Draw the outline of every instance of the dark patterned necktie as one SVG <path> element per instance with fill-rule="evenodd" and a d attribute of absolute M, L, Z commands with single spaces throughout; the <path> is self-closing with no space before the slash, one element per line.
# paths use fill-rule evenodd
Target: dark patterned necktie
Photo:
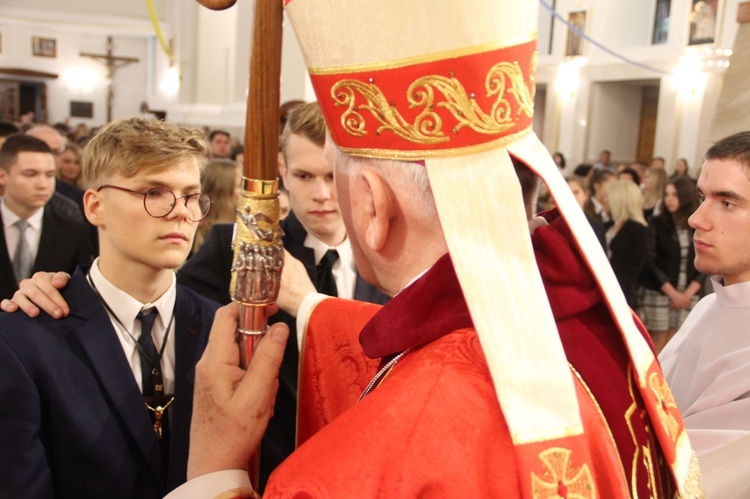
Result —
<path fill-rule="evenodd" d="M 152 328 L 158 313 L 155 308 L 153 312 L 145 314 L 139 311 L 137 317 L 141 322 L 142 330 L 138 341 L 140 346 L 139 350 L 141 355 L 141 367 L 143 395 L 148 396 L 154 395 L 154 380 L 152 376 L 152 370 L 161 368 L 156 364 L 159 360 L 159 356 L 151 335 Z"/>
<path fill-rule="evenodd" d="M 317 288 L 318 292 L 331 296 L 338 296 L 338 292 L 337 287 L 332 270 L 333 265 L 337 261 L 339 256 L 336 250 L 328 250 L 316 267 L 317 283 Z"/>

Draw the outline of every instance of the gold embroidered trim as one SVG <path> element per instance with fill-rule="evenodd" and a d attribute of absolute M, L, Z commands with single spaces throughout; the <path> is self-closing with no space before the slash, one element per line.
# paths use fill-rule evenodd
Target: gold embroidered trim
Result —
<path fill-rule="evenodd" d="M 532 473 L 532 497 L 540 499 L 565 497 L 588 498 L 596 498 L 596 492 L 589 467 L 586 463 L 579 468 L 574 468 L 570 462 L 572 451 L 565 448 L 556 447 L 545 450 L 539 454 L 539 458 L 544 464 L 545 470 L 540 478 L 536 473 Z"/>
<path fill-rule="evenodd" d="M 309 74 L 313 76 L 322 75 L 348 74 L 362 72 L 371 72 L 429 63 L 474 55 L 497 50 L 513 47 L 534 41 L 538 38 L 537 31 L 525 35 L 521 35 L 498 42 L 484 44 L 476 46 L 399 59 L 391 61 L 368 64 L 357 64 L 324 68 L 320 67 L 308 67 Z"/>
<path fill-rule="evenodd" d="M 681 495 L 678 495 L 678 498 L 691 499 L 705 499 L 706 495 L 702 485 L 701 473 L 700 470 L 698 460 L 694 452 L 693 453 L 690 462 L 688 475 L 685 486 L 685 493 Z"/>
<path fill-rule="evenodd" d="M 447 158 L 462 155 L 476 154 L 507 146 L 532 132 L 532 127 L 531 125 L 515 134 L 505 136 L 495 140 L 479 144 L 446 149 L 420 150 L 406 150 L 375 148 L 355 148 L 339 146 L 340 151 L 353 156 L 381 159 L 408 160 L 420 160 L 434 158 Z"/>
<path fill-rule="evenodd" d="M 661 383 L 657 373 L 653 372 L 649 375 L 648 382 L 648 387 L 654 395 L 656 399 L 656 408 L 662 425 L 670 438 L 672 442 L 676 442 L 680 427 L 678 422 L 673 413 L 677 412 L 677 408 L 676 403 L 670 390 L 665 381 Z"/>
<path fill-rule="evenodd" d="M 226 491 L 214 497 L 214 499 L 260 499 L 261 496 L 251 488 L 237 488 L 230 490 Z"/>
<path fill-rule="evenodd" d="M 639 459 L 640 452 L 643 452 L 643 464 L 646 469 L 649 482 L 649 488 L 652 492 L 652 497 L 658 497 L 656 476 L 654 466 L 652 459 L 652 445 L 651 425 L 647 422 L 644 426 L 649 438 L 649 443 L 639 448 L 639 444 L 635 430 L 633 427 L 633 419 L 638 420 L 636 413 L 638 409 L 634 393 L 634 385 L 635 381 L 633 372 L 630 368 L 632 364 L 631 362 L 628 367 L 628 382 L 629 392 L 632 402 L 625 413 L 625 421 L 630 433 L 634 446 L 634 451 L 633 460 L 631 466 L 631 480 L 630 489 L 634 499 L 638 499 L 638 488 L 637 483 Z M 641 409 L 641 412 L 646 413 L 645 409 Z"/>
<path fill-rule="evenodd" d="M 497 96 L 489 113 L 485 113 L 457 78 L 437 75 L 424 76 L 413 82 L 407 90 L 407 98 L 410 108 L 423 108 L 413 123 L 409 123 L 386 97 L 382 90 L 375 84 L 349 79 L 340 80 L 331 89 L 331 94 L 337 106 L 348 106 L 340 119 L 343 130 L 353 136 L 360 137 L 367 135 L 365 118 L 359 111 L 367 111 L 381 124 L 375 131 L 376 136 L 388 131 L 407 141 L 418 144 L 433 144 L 451 141 L 444 131 L 443 119 L 435 110 L 435 106 L 448 110 L 457 122 L 450 131 L 455 134 L 467 126 L 478 133 L 489 135 L 503 134 L 517 126 L 516 120 L 524 113 L 530 119 L 533 115 L 535 84 L 532 77 L 531 86 L 526 85 L 523 73 L 516 61 L 496 63 L 488 72 L 485 78 L 485 91 L 487 97 Z M 535 72 L 537 55 L 534 51 L 531 62 L 531 75 Z M 357 105 L 358 94 L 367 101 L 364 105 Z M 444 101 L 436 98 L 436 93 L 442 94 Z M 511 98 L 518 104 L 516 110 L 511 103 Z"/>

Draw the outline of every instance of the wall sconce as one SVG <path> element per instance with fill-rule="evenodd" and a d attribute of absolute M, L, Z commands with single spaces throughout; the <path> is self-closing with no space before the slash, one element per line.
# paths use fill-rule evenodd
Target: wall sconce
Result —
<path fill-rule="evenodd" d="M 179 67 L 176 63 L 167 68 L 159 85 L 160 90 L 169 97 L 173 97 L 176 96 L 180 88 L 180 74 Z"/>
<path fill-rule="evenodd" d="M 101 79 L 99 73 L 95 70 L 88 67 L 72 67 L 65 70 L 62 75 L 62 79 L 67 88 L 72 92 L 83 93 L 91 92 L 99 83 Z"/>
<path fill-rule="evenodd" d="M 693 54 L 689 54 L 681 58 L 671 78 L 672 85 L 682 94 L 689 98 L 696 98 L 705 88 L 708 76 L 703 70 L 705 62 Z"/>
<path fill-rule="evenodd" d="M 582 64 L 582 60 L 571 60 L 559 64 L 557 76 L 555 80 L 555 87 L 556 91 L 560 97 L 565 99 L 572 98 L 578 90 L 580 79 L 580 68 Z"/>

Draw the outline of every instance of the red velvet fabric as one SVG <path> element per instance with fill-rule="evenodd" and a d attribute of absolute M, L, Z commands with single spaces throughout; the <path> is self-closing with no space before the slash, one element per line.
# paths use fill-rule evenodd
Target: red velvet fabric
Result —
<path fill-rule="evenodd" d="M 629 357 L 594 279 L 576 248 L 568 228 L 555 213 L 547 213 L 549 226 L 538 228 L 532 238 L 537 259 L 567 357 L 591 393 L 593 406 L 582 405 L 582 411 L 594 409 L 602 413 L 616 446 L 620 462 L 632 494 L 641 497 L 659 497 L 672 494 L 673 486 L 633 378 Z M 409 347 L 424 345 L 420 351 L 457 329 L 471 328 L 471 320 L 448 255 L 433 266 L 424 276 L 402 292 L 378 312 L 372 315 L 376 307 L 370 306 L 365 313 L 340 300 L 326 300 L 316 310 L 310 323 L 308 345 L 317 345 L 311 352 L 303 351 L 308 365 L 300 384 L 300 419 L 308 418 L 305 439 L 349 409 L 359 414 L 362 404 L 354 403 L 375 372 L 373 365 L 363 361 L 354 376 L 349 368 L 344 369 L 346 380 L 337 382 L 339 339 L 343 337 L 352 340 L 365 323 L 360 339 L 364 352 L 371 357 L 388 357 Z M 367 399 L 402 377 L 399 363 L 391 377 Z M 476 442 L 477 448 L 462 448 L 468 455 L 489 452 L 481 442 Z M 399 385 L 401 389 L 416 396 L 415 392 L 422 394 L 423 387 L 416 384 L 412 387 Z M 317 377 L 327 377 L 326 389 L 321 389 L 322 383 L 310 383 Z M 362 314 L 353 325 L 345 317 Z M 346 351 L 348 356 L 357 349 L 353 346 Z M 422 420 L 429 429 L 433 423 Z M 397 427 L 393 434 L 403 434 Z M 331 319 L 338 321 L 333 328 Z M 337 433 L 335 438 L 345 438 Z"/>
<path fill-rule="evenodd" d="M 520 497 L 520 479 L 541 491 L 539 497 L 553 497 L 541 493 L 559 489 L 553 475 L 540 473 L 536 482 L 532 477 L 519 477 L 511 437 L 499 406 L 475 330 L 462 328 L 406 354 L 378 388 L 322 429 L 303 445 L 273 473 L 266 489 L 266 497 Z M 627 497 L 627 484 L 618 463 L 619 459 L 597 409 L 581 384 L 576 383 L 584 423 L 589 430 L 587 438 L 595 460 L 589 471 L 599 485 L 599 497 Z M 561 476 L 566 478 L 568 488 L 585 485 L 585 479 L 579 476 L 580 466 L 574 453 Z"/>
<path fill-rule="evenodd" d="M 325 324 L 323 332 L 336 332 L 332 334 L 317 334 L 319 330 L 312 326 L 313 333 L 305 336 L 301 351 L 306 353 L 300 356 L 297 431 L 297 446 L 301 445 L 320 429 L 353 405 L 377 370 L 379 360 L 364 356 L 358 342 L 359 333 L 363 326 L 382 306 L 350 300 L 338 300 L 326 299 L 315 308 L 315 322 Z M 345 302 L 345 310 L 341 310 L 340 302 Z M 324 322 L 319 321 L 324 316 Z"/>

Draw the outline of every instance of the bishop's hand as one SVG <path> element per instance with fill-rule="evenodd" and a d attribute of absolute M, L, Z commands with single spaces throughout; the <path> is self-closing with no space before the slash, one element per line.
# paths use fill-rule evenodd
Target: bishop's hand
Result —
<path fill-rule="evenodd" d="M 190 440 L 190 450 L 187 474 L 188 480 L 210 472 L 231 469 L 246 469 L 248 461 L 259 445 L 269 419 L 273 414 L 273 408 L 278 385 L 278 373 L 289 334 L 288 327 L 282 323 L 274 324 L 257 347 L 246 371 L 239 367 L 239 351 L 235 342 L 239 309 L 238 304 L 230 304 L 217 311 L 206 349 L 196 368 L 196 378 Z"/>

